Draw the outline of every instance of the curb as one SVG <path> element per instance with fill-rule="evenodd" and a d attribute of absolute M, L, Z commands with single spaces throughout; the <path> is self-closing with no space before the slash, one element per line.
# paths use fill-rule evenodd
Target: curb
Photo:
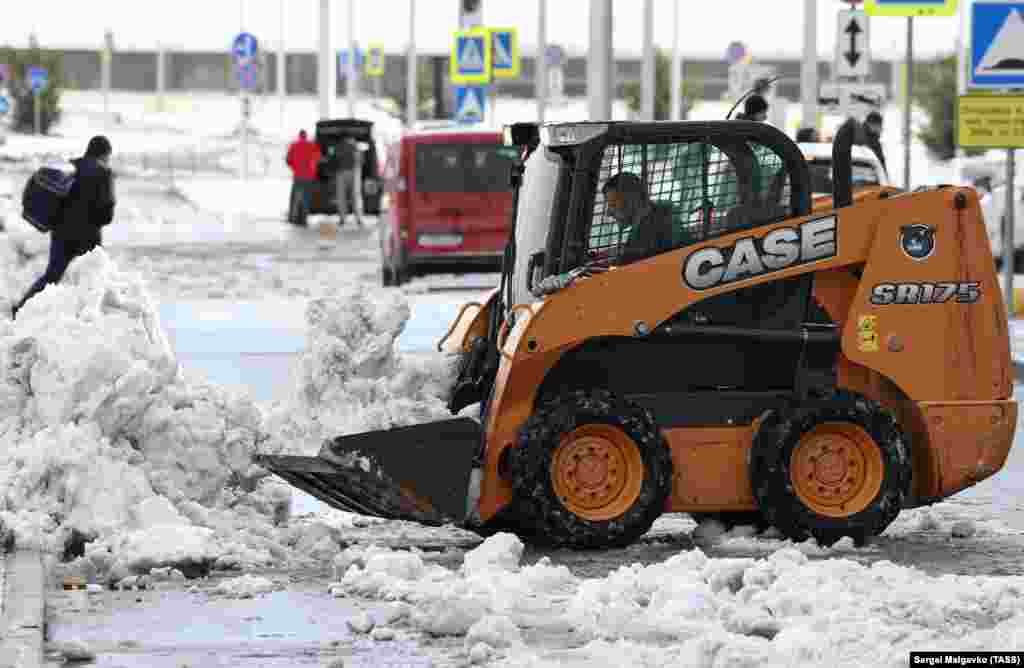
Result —
<path fill-rule="evenodd" d="M 42 665 L 45 634 L 45 571 L 42 552 L 32 550 L 15 550 L 6 555 L 3 585 L 2 612 L 0 616 L 0 668 L 37 668 Z"/>

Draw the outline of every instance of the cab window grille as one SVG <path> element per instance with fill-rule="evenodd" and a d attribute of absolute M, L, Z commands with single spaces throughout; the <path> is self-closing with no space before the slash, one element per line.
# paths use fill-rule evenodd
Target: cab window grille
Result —
<path fill-rule="evenodd" d="M 603 187 L 610 178 L 623 172 L 635 175 L 642 181 L 649 204 L 648 215 L 639 217 L 640 225 L 648 221 L 669 228 L 644 236 L 657 240 L 647 255 L 655 254 L 706 240 L 745 228 L 785 219 L 790 215 L 790 178 L 781 157 L 769 147 L 751 142 L 710 143 L 704 140 L 677 144 L 612 144 L 605 148 L 599 173 L 592 217 L 586 238 L 588 261 L 600 264 L 615 264 L 622 260 L 632 237 L 641 233 L 634 229 L 634 220 L 616 220 L 611 214 Z"/>

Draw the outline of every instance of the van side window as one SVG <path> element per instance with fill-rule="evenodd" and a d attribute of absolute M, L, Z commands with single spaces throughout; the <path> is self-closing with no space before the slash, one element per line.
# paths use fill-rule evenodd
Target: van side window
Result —
<path fill-rule="evenodd" d="M 755 142 L 724 139 L 723 140 L 657 144 L 611 144 L 604 149 L 587 240 L 588 261 L 604 264 L 624 263 L 671 250 L 743 229 L 785 219 L 791 214 L 790 196 L 791 180 L 782 158 L 770 147 Z M 627 205 L 627 212 L 609 206 L 609 197 L 604 190 L 611 179 L 609 190 L 615 190 L 620 182 L 642 190 L 640 204 Z"/>

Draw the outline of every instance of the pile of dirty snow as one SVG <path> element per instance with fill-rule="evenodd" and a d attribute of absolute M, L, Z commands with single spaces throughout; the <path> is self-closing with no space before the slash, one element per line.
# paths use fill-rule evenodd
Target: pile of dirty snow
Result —
<path fill-rule="evenodd" d="M 24 546 L 35 546 L 72 560 L 61 568 L 110 582 L 170 565 L 191 576 L 213 568 L 235 569 L 302 559 L 327 562 L 340 551 L 346 523 L 309 517 L 290 520 L 291 487 L 252 462 L 254 456 L 272 441 L 263 413 L 249 398 L 183 376 L 140 275 L 120 271 L 101 247 L 73 262 L 61 284 L 48 287 L 23 307 L 16 321 L 0 317 L 0 537 Z M 409 312 L 401 300 L 375 305 L 369 295 L 355 287 L 340 299 L 315 303 L 310 309 L 313 334 L 299 374 L 298 405 L 288 427 L 301 428 L 307 437 L 439 417 L 445 388 L 429 364 L 405 365 L 395 360 L 391 347 Z M 278 432 L 272 437 L 279 445 L 287 437 Z"/>
<path fill-rule="evenodd" d="M 504 666 L 829 666 L 904 666 L 911 650 L 979 650 L 1022 651 L 1024 645 L 1024 577 L 933 576 L 883 560 L 866 566 L 844 558 L 813 560 L 789 546 L 762 558 L 709 558 L 700 548 L 680 553 L 659 564 L 622 566 L 603 578 L 579 578 L 544 557 L 534 565 L 521 566 L 523 544 L 511 534 L 496 534 L 467 554 L 460 570 L 425 564 L 418 554 L 376 548 L 348 548 L 334 562 L 342 573 L 331 589 L 336 596 L 357 595 L 395 602 L 403 608 L 388 616 L 413 629 L 431 635 L 464 636 L 468 658 L 487 657 Z M 546 630 L 569 629 L 585 644 L 572 650 L 551 650 L 531 645 L 531 637 L 544 638 Z"/>
<path fill-rule="evenodd" d="M 307 344 L 296 365 L 293 379 L 294 391 L 290 399 L 270 410 L 266 424 L 273 437 L 267 451 L 315 454 L 325 440 L 338 436 L 452 418 L 445 404 L 458 371 L 456 355 L 402 356 L 396 354 L 396 341 L 410 316 L 407 299 L 399 291 L 377 289 L 356 283 L 342 285 L 335 296 L 310 300 L 306 309 Z"/>

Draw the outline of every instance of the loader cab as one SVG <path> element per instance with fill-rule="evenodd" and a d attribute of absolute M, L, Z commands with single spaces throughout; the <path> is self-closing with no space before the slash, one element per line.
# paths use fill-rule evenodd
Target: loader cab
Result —
<path fill-rule="evenodd" d="M 659 242 L 640 260 L 737 231 L 810 213 L 810 180 L 806 161 L 796 145 L 782 133 L 768 124 L 739 121 L 721 122 L 652 123 L 594 122 L 542 125 L 518 124 L 506 130 L 506 142 L 521 145 L 525 156 L 518 181 L 514 234 L 514 253 L 505 278 L 511 283 L 507 303 L 526 303 L 537 300 L 530 289 L 546 276 L 566 272 L 584 265 L 619 266 L 626 262 L 626 249 L 642 221 L 616 220 L 603 187 L 614 176 L 625 173 L 635 175 L 646 187 L 645 198 L 662 229 L 658 231 Z"/>
<path fill-rule="evenodd" d="M 517 198 L 512 261 L 506 265 L 508 290 L 502 295 L 506 318 L 515 319 L 510 306 L 540 300 L 530 289 L 546 277 L 589 266 L 637 271 L 657 255 L 705 243 L 718 237 L 811 214 L 810 174 L 804 156 L 792 140 L 769 124 L 741 121 L 669 123 L 582 123 L 547 125 L 537 128 L 533 149 L 526 148 Z M 824 313 L 813 306 L 813 273 L 807 273 L 738 289 L 693 303 L 653 329 L 654 337 L 614 341 L 593 339 L 571 352 L 545 382 L 554 387 L 574 383 L 584 372 L 601 376 L 587 379 L 598 386 L 614 386 L 641 402 L 681 393 L 708 392 L 710 388 L 732 388 L 746 397 L 788 392 L 807 382 L 805 349 L 791 343 L 767 343 L 761 333 L 772 330 L 788 333 L 776 338 L 789 341 L 809 322 L 816 322 Z M 622 172 L 632 174 L 644 185 L 647 211 L 658 212 L 646 222 L 612 217 L 604 184 Z M 750 334 L 743 341 L 708 337 L 682 344 L 659 336 L 675 327 L 729 328 Z M 645 257 L 629 258 L 625 252 L 636 226 L 652 222 L 665 227 Z M 692 415 L 661 414 L 666 424 L 686 424 Z M 814 373 L 829 373 L 833 363 L 826 353 Z M 679 369 L 679 374 L 663 374 L 667 358 Z M 687 279 L 674 272 L 669 280 Z"/>

